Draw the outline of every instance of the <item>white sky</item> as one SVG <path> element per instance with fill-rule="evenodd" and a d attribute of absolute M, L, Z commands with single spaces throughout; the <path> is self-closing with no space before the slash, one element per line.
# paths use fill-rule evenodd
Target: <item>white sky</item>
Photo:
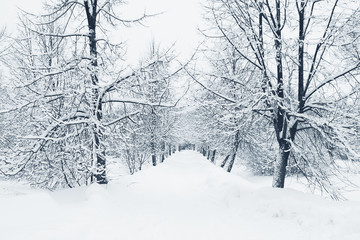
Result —
<path fill-rule="evenodd" d="M 128 29 L 120 29 L 122 35 L 122 40 L 126 40 L 128 44 L 128 52 L 127 56 L 133 64 L 143 55 L 149 45 L 149 42 L 153 39 L 164 47 L 167 47 L 176 42 L 176 51 L 182 58 L 186 58 L 191 55 L 192 51 L 201 40 L 201 36 L 197 31 L 197 26 L 200 25 L 201 17 L 201 9 L 200 0 L 128 0 L 129 4 L 124 11 L 128 16 L 140 16 L 146 10 L 147 14 L 165 12 L 162 14 L 150 19 L 146 23 L 147 27 L 135 27 Z M 17 6 L 29 12 L 37 12 L 41 7 L 42 0 L 1 0 L 0 15 L 0 27 L 6 26 L 8 33 L 12 33 L 16 30 L 17 14 Z"/>

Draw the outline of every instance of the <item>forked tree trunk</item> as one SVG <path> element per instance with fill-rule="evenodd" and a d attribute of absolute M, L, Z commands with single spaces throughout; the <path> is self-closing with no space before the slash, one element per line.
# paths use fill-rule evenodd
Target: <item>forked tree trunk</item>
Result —
<path fill-rule="evenodd" d="M 290 140 L 294 141 L 297 130 L 298 121 L 296 121 L 289 130 L 290 138 L 283 135 L 279 141 L 280 134 L 278 134 L 279 152 L 277 160 L 274 167 L 273 187 L 284 188 L 285 182 L 286 172 L 286 168 L 288 164 L 290 153 L 291 147 Z M 298 35 L 299 39 L 298 56 L 298 89 L 299 113 L 303 113 L 305 103 L 304 76 L 304 51 L 305 29 L 304 23 L 305 19 L 305 8 L 306 4 L 305 1 L 300 1 L 298 6 L 299 24 L 299 30 Z M 278 124 L 274 127 L 276 131 L 286 133 L 288 126 L 286 122 L 286 118 L 282 117 L 282 124 Z M 283 117 L 287 114 L 283 111 L 279 111 Z M 278 21 L 280 21 L 280 17 L 278 17 Z M 282 74 L 279 76 L 282 77 Z"/>

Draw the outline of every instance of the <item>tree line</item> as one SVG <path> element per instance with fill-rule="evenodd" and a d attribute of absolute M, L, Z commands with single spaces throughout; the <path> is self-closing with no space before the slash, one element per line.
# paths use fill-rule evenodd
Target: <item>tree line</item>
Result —
<path fill-rule="evenodd" d="M 208 0 L 205 5 L 208 24 L 202 31 L 206 39 L 201 54 L 211 67 L 200 72 L 188 72 L 192 78 L 204 91 L 198 92 L 195 98 L 198 102 L 198 108 L 194 112 L 196 121 L 203 125 L 197 140 L 203 151 L 216 148 L 223 158 L 221 165 L 231 171 L 236 157 L 256 173 L 273 175 L 273 187 L 284 188 L 286 175 L 294 173 L 304 175 L 311 185 L 337 198 L 339 194 L 332 181 L 334 175 L 343 178 L 342 172 L 344 165 L 353 170 L 359 160 L 358 156 L 359 144 L 359 72 L 360 66 L 359 43 L 359 2 L 350 0 L 337 0 L 321 1 L 299 0 L 294 1 L 280 0 Z"/>
<path fill-rule="evenodd" d="M 27 179 L 32 185 L 53 189 L 64 187 L 74 187 L 95 182 L 102 184 L 107 184 L 107 156 L 116 157 L 124 160 L 131 174 L 139 170 L 151 155 L 153 166 L 164 160 L 164 156 L 171 152 L 174 147 L 173 126 L 177 121 L 174 108 L 178 100 L 173 97 L 174 88 L 172 82 L 179 78 L 182 66 L 174 70 L 174 54 L 172 48 L 165 49 L 154 42 L 149 45 L 149 49 L 135 69 L 126 66 L 126 46 L 124 42 L 114 43 L 109 39 L 109 31 L 113 29 L 141 24 L 153 15 L 144 14 L 136 19 L 122 19 L 116 12 L 125 3 L 111 0 L 99 1 L 95 0 L 73 1 L 62 0 L 56 3 L 44 5 L 45 14 L 37 15 L 24 12 L 21 16 L 18 36 L 12 39 L 6 55 L 3 59 L 10 72 L 12 85 L 3 85 L 2 90 L 6 93 L 7 103 L 1 110 L 2 149 L 1 172 L 5 177 Z"/>
<path fill-rule="evenodd" d="M 130 173 L 141 170 L 144 164 L 156 165 L 174 152 L 180 143 L 180 149 L 196 148 L 212 162 L 221 159 L 220 166 L 230 172 L 237 162 L 244 164 L 255 173 L 273 175 L 273 187 L 284 188 L 286 174 L 302 174 L 311 185 L 338 198 L 338 190 L 332 182 L 334 174 L 341 178 L 344 165 L 353 170 L 358 162 L 359 138 L 359 114 L 358 101 L 360 53 L 360 7 L 357 0 L 325 0 L 321 1 L 303 0 L 206 0 L 204 6 L 206 25 L 201 30 L 205 40 L 190 61 L 181 64 L 172 49 L 165 49 L 153 42 L 137 67 L 127 67 L 125 42 L 114 44 L 109 38 L 110 31 L 141 24 L 153 15 L 144 14 L 136 19 L 124 19 L 117 14 L 124 3 L 116 0 L 62 0 L 55 4 L 47 4 L 43 15 L 25 13 L 21 15 L 18 36 L 9 40 L 5 51 L 0 48 L 1 57 L 12 77 L 1 86 L 2 99 L 1 120 L 1 174 L 25 178 L 35 185 L 50 188 L 79 186 L 93 182 L 106 184 L 108 180 L 106 174 L 108 156 L 123 159 Z M 191 79 L 186 99 L 178 106 L 180 97 L 176 82 Z"/>

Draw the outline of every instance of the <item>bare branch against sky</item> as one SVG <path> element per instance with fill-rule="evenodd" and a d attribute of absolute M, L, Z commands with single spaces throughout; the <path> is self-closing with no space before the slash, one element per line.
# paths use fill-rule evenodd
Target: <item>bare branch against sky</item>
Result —
<path fill-rule="evenodd" d="M 136 63 L 138 59 L 148 47 L 149 43 L 153 40 L 160 42 L 163 46 L 170 46 L 176 42 L 176 51 L 180 56 L 185 58 L 192 54 L 192 52 L 200 38 L 197 28 L 201 20 L 201 9 L 200 0 L 179 0 L 175 1 L 161 0 L 138 0 L 134 1 L 129 1 L 129 5 L 124 5 L 120 11 L 122 11 L 121 16 L 129 16 L 140 15 L 144 13 L 151 14 L 162 13 L 146 21 L 145 26 L 137 26 L 129 28 L 124 27 L 114 34 L 115 37 L 119 37 L 122 41 L 126 41 L 128 45 L 128 55 L 131 63 Z M 2 0 L 0 11 L 0 28 L 6 27 L 9 34 L 14 33 L 18 21 L 17 16 L 20 9 L 29 12 L 41 12 L 43 0 Z"/>

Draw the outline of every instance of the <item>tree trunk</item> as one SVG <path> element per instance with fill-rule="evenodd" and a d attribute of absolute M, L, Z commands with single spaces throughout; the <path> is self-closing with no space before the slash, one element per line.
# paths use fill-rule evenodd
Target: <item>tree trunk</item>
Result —
<path fill-rule="evenodd" d="M 237 151 L 239 146 L 240 140 L 240 132 L 241 131 L 237 130 L 235 135 L 234 142 L 233 155 L 232 153 L 231 159 L 228 166 L 227 171 L 227 172 L 231 172 L 231 171 L 233 167 L 234 162 L 236 158 Z"/>
<path fill-rule="evenodd" d="M 221 168 L 225 168 L 224 167 L 226 164 L 230 156 L 231 155 L 227 155 L 223 162 L 221 164 Z"/>
<path fill-rule="evenodd" d="M 284 141 L 280 143 L 280 145 L 278 157 L 276 163 L 275 162 L 273 181 L 272 186 L 278 188 L 284 188 L 286 173 L 286 168 L 290 154 L 290 144 L 288 141 L 284 140 Z"/>
<path fill-rule="evenodd" d="M 215 160 L 216 150 L 214 150 L 212 155 L 211 162 L 214 163 L 215 163 Z"/>
<path fill-rule="evenodd" d="M 89 42 L 91 65 L 92 70 L 90 74 L 91 78 L 91 100 L 92 114 L 95 120 L 93 126 L 92 135 L 93 133 L 92 153 L 93 157 L 92 158 L 95 163 L 95 171 L 94 175 L 97 183 L 101 184 L 105 184 L 108 182 L 106 178 L 106 169 L 105 148 L 102 142 L 102 130 L 100 124 L 102 120 L 102 103 L 99 94 L 99 80 L 97 74 L 98 63 L 97 59 L 98 57 L 97 48 L 96 29 L 97 7 L 97 0 L 93 0 L 95 1 L 91 1 L 91 5 L 90 7 L 88 1 L 84 1 L 84 5 L 87 17 L 88 22 L 89 34 Z"/>
<path fill-rule="evenodd" d="M 157 165 L 156 155 L 157 151 L 157 146 L 155 141 L 156 141 L 155 133 L 155 129 L 154 129 L 156 125 L 156 118 L 154 110 L 154 108 L 152 108 L 151 113 L 151 125 L 150 140 L 150 147 L 152 155 L 152 165 L 155 166 Z"/>
<path fill-rule="evenodd" d="M 284 188 L 285 185 L 286 169 L 289 159 L 291 147 L 290 140 L 294 141 L 296 135 L 298 122 L 297 121 L 290 127 L 289 131 L 290 137 L 287 137 L 286 134 L 288 128 L 286 112 L 278 110 L 282 116 L 278 117 L 278 121 L 280 120 L 283 124 L 277 124 L 276 128 L 278 138 L 279 146 L 279 152 L 277 160 L 274 167 L 274 171 L 273 182 L 272 186 L 279 188 Z M 304 74 L 304 47 L 305 31 L 304 27 L 305 15 L 305 8 L 306 4 L 305 1 L 300 1 L 300 6 L 298 1 L 297 3 L 297 7 L 299 18 L 299 31 L 298 38 L 299 36 L 298 59 L 298 99 L 299 103 L 298 112 L 303 113 L 305 103 Z M 278 21 L 280 21 L 280 17 L 278 17 Z M 280 76 L 282 78 L 282 72 Z M 284 97 L 282 94 L 280 97 Z M 282 133 L 282 136 L 279 134 Z"/>
<path fill-rule="evenodd" d="M 166 150 L 166 146 L 165 142 L 162 142 L 161 145 L 161 163 L 163 163 L 165 159 Z"/>
<path fill-rule="evenodd" d="M 233 167 L 234 162 L 236 157 L 236 153 L 235 151 L 232 155 L 231 161 L 230 161 L 228 166 L 227 171 L 228 172 L 230 173 Z"/>
<path fill-rule="evenodd" d="M 307 4 L 303 1 L 302 0 L 299 7 L 298 5 L 299 23 L 299 38 L 298 59 L 299 63 L 298 68 L 298 94 L 299 108 L 299 112 L 302 113 L 305 104 L 304 87 L 304 49 L 305 31 L 304 27 L 305 13 L 305 4 Z"/>
<path fill-rule="evenodd" d="M 276 91 L 277 99 L 276 104 L 274 108 L 274 128 L 276 136 L 279 146 L 279 155 L 274 167 L 273 187 L 283 188 L 285 183 L 286 169 L 290 152 L 290 143 L 288 135 L 288 115 L 283 106 L 284 102 L 283 70 L 282 57 L 282 44 L 281 21 L 281 7 L 280 0 L 276 0 L 276 25 L 274 26 L 276 30 L 274 35 L 275 39 L 276 58 L 277 68 L 277 87 Z"/>
<path fill-rule="evenodd" d="M 152 155 L 152 165 L 155 166 L 157 165 L 156 156 L 157 155 Z"/>

